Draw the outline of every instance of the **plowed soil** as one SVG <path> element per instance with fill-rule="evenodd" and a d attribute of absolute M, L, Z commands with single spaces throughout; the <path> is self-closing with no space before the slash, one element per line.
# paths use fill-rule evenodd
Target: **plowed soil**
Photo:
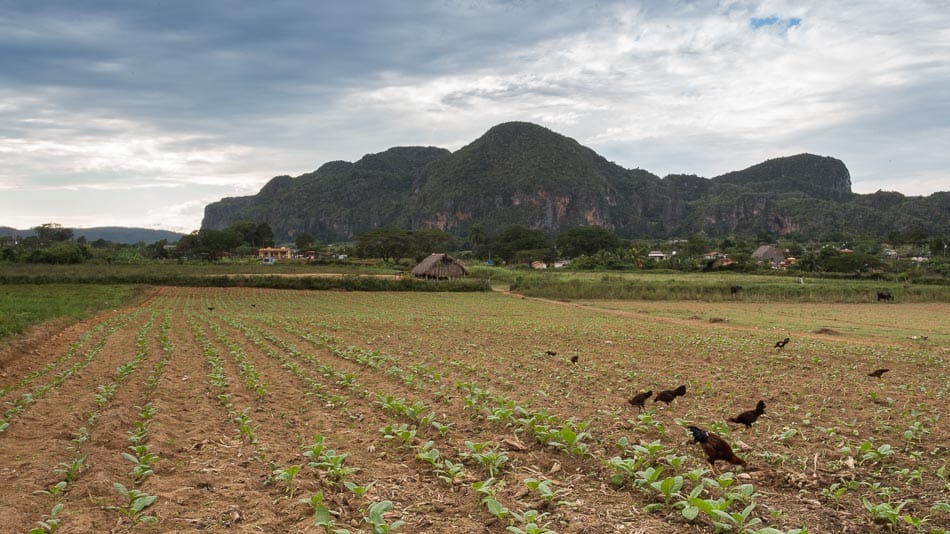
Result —
<path fill-rule="evenodd" d="M 502 294 L 398 294 L 161 287 L 148 301 L 67 326 L 50 324 L 30 331 L 28 341 L 0 347 L 0 376 L 7 427 L 0 434 L 0 523 L 3 531 L 26 532 L 62 503 L 58 518 L 64 532 L 322 532 L 307 501 L 320 492 L 336 526 L 354 532 L 372 532 L 367 513 L 373 502 L 392 501 L 387 522 L 405 521 L 399 532 L 504 532 L 509 525 L 525 528 L 519 514 L 536 509 L 549 529 L 560 532 L 713 532 L 713 520 L 701 513 L 690 522 L 672 502 L 649 513 L 644 507 L 665 502 L 659 492 L 632 479 L 612 485 L 610 458 L 638 456 L 632 445 L 657 445 L 658 451 L 641 467 L 664 466 L 663 476 L 684 476 L 679 502 L 702 478 L 715 479 L 684 427 L 687 422 L 721 433 L 750 465 L 745 469 L 720 462 L 715 466 L 756 489 L 750 518 L 783 531 L 807 526 L 809 532 L 887 531 L 888 520 L 874 517 L 864 504 L 892 503 L 928 529 L 950 527 L 948 485 L 947 348 L 920 338 L 869 339 L 816 334 L 802 321 L 801 331 L 651 316 L 637 312 L 549 302 Z M 591 433 L 577 454 L 542 440 L 503 409 L 514 406 L 553 415 L 552 421 Z M 485 468 L 465 453 L 483 442 L 508 457 L 495 476 L 495 499 L 511 512 L 494 515 L 472 483 L 490 478 Z M 303 455 L 317 435 L 354 470 L 341 480 Z M 642 415 L 625 401 L 637 391 L 670 389 L 685 383 L 688 393 L 668 405 L 648 401 Z M 129 518 L 115 483 L 156 497 L 154 504 Z M 465 466 L 455 480 L 418 457 L 428 443 L 445 459 Z M 766 414 L 749 430 L 725 421 L 761 399 L 767 403 Z M 875 319 L 899 324 L 904 305 L 854 306 Z M 132 474 L 134 445 L 148 446 L 153 473 L 138 479 Z M 445 429 L 392 409 L 394 399 L 417 404 Z M 526 479 L 547 480 L 557 496 L 547 499 L 526 485 Z M 891 446 L 889 454 L 868 457 L 863 443 Z M 52 488 L 66 478 L 67 464 L 81 465 L 60 492 Z M 383 428 L 415 430 L 404 440 Z M 891 370 L 878 380 L 866 374 L 884 366 Z M 301 469 L 289 482 L 280 475 L 296 465 Z M 346 487 L 346 483 L 370 487 L 364 496 Z M 912 532 L 908 520 L 898 519 L 895 530 Z M 926 305 L 947 318 L 950 306 Z M 785 349 L 774 349 L 775 340 L 792 337 Z M 156 518 L 154 527 L 140 524 L 144 515 Z M 705 495 L 712 500 L 723 492 L 712 487 Z M 142 416 L 146 405 L 154 408 L 153 418 Z M 742 511 L 748 503 L 736 502 L 730 511 Z"/>

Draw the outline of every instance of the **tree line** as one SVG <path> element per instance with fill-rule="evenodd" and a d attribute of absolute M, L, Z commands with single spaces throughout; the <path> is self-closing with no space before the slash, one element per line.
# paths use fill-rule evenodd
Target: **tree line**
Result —
<path fill-rule="evenodd" d="M 352 243 L 334 247 L 336 253 L 397 264 L 406 260 L 419 261 L 433 252 L 449 252 L 464 259 L 516 266 L 538 260 L 549 263 L 568 258 L 573 269 L 596 270 L 648 269 L 754 271 L 767 267 L 751 256 L 754 249 L 762 243 L 772 243 L 798 261 L 789 269 L 802 272 L 835 272 L 856 274 L 907 269 L 905 259 L 911 256 L 928 256 L 920 269 L 948 276 L 948 238 L 921 236 L 896 237 L 888 246 L 901 248 L 900 253 L 886 250 L 884 242 L 874 236 L 837 236 L 843 238 L 833 243 L 804 242 L 792 236 L 757 235 L 714 238 L 701 233 L 675 240 L 622 239 L 612 232 L 597 225 L 574 227 L 553 235 L 541 230 L 514 224 L 491 236 L 480 224 L 473 224 L 462 237 L 437 229 L 408 230 L 397 228 L 377 228 L 356 237 Z M 74 230 L 52 223 L 34 228 L 34 235 L 23 238 L 0 237 L 0 261 L 31 263 L 72 264 L 93 260 L 122 263 L 163 259 L 216 261 L 224 257 L 256 257 L 258 248 L 275 246 L 274 233 L 269 224 L 243 219 L 222 230 L 201 229 L 184 236 L 173 245 L 164 240 L 149 244 L 119 245 L 100 239 L 89 242 L 82 237 L 74 238 Z M 303 257 L 318 257 L 326 247 L 307 232 L 295 235 L 294 243 L 281 243 L 295 248 Z M 647 256 L 652 249 L 670 253 L 666 259 L 655 261 Z M 706 257 L 710 252 L 717 252 L 716 257 Z"/>

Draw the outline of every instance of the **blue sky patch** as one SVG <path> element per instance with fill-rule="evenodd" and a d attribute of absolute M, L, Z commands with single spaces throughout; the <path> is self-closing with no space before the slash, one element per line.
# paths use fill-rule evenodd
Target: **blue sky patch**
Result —
<path fill-rule="evenodd" d="M 764 26 L 776 26 L 787 30 L 789 28 L 800 25 L 802 19 L 795 17 L 784 19 L 775 16 L 771 16 L 769 17 L 757 18 L 753 17 L 750 21 L 751 26 L 754 30 Z"/>

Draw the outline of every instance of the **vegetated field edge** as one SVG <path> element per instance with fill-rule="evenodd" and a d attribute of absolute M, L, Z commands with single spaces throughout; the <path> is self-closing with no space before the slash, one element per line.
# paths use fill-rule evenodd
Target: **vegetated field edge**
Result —
<path fill-rule="evenodd" d="M 123 284 L 82 285 L 57 283 L 45 285 L 3 285 L 0 290 L 0 339 L 13 334 L 21 333 L 30 326 L 58 318 L 80 319 L 98 311 L 126 306 L 150 292 L 152 288 Z"/>

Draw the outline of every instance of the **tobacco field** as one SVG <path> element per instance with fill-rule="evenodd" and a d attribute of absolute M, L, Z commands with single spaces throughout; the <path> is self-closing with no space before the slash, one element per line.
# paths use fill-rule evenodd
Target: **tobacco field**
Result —
<path fill-rule="evenodd" d="M 0 522 L 5 532 L 512 532 L 516 533 L 701 532 L 943 532 L 950 527 L 950 428 L 948 424 L 950 305 L 939 303 L 800 304 L 785 317 L 763 304 L 558 302 L 504 293 L 375 293 L 234 288 L 161 288 L 139 305 L 105 312 L 75 323 L 40 326 L 0 347 Z M 685 426 L 696 425 L 721 435 L 748 464 L 745 468 L 720 462 L 711 470 Z M 649 399 L 641 412 L 626 401 L 639 391 L 672 389 L 683 384 L 688 392 L 667 405 Z M 766 401 L 765 414 L 749 430 L 726 419 Z M 867 375 L 878 368 L 890 369 L 879 378 Z"/>

